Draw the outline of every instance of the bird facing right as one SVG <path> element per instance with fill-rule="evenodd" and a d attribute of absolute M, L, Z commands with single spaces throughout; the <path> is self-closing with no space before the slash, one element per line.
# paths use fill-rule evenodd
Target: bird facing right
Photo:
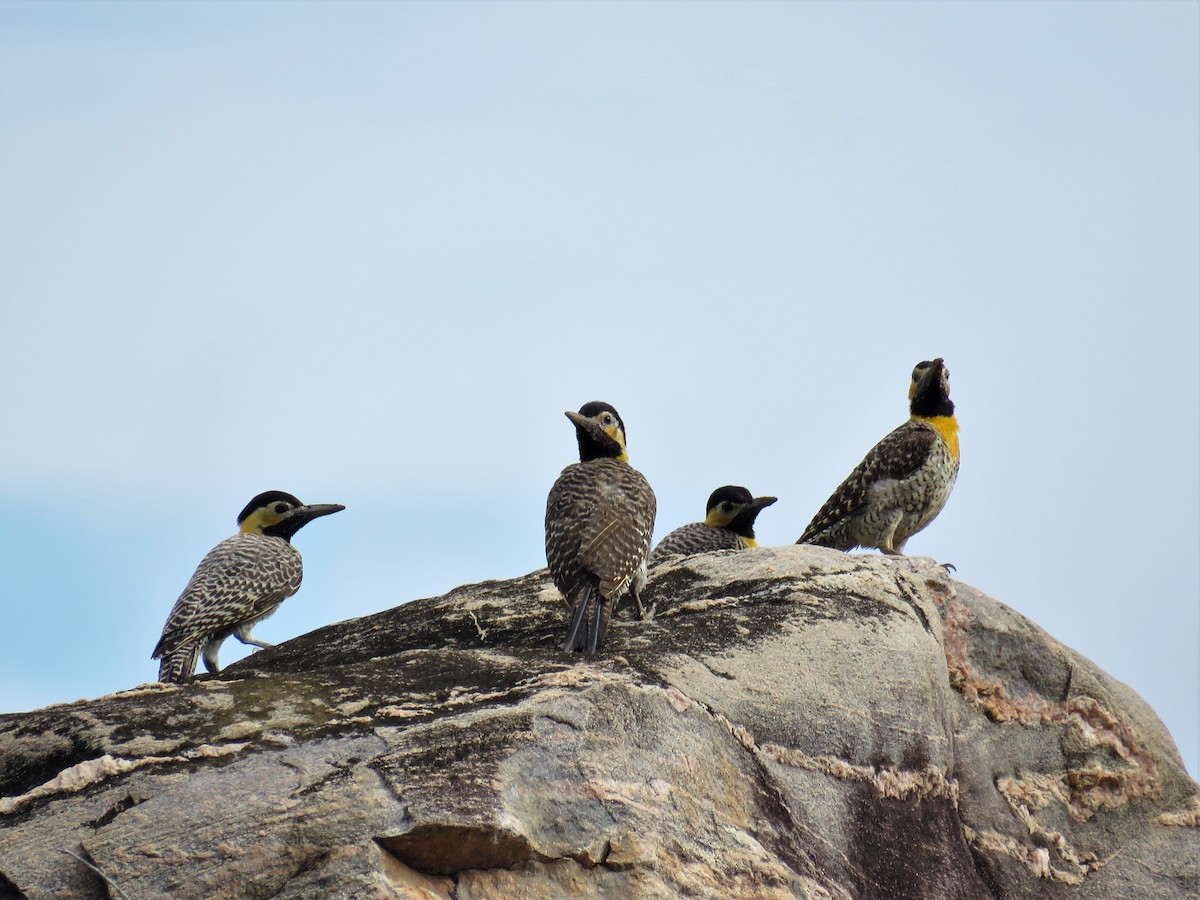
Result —
<path fill-rule="evenodd" d="M 651 556 L 651 563 L 670 555 L 687 555 L 717 550 L 738 550 L 757 546 L 754 529 L 755 520 L 760 511 L 776 502 L 776 497 L 767 496 L 755 498 L 745 487 L 728 485 L 712 491 L 706 505 L 706 517 L 704 521 L 685 525 L 670 532 L 655 548 Z"/>
<path fill-rule="evenodd" d="M 572 610 L 564 650 L 596 652 L 600 649 L 615 605 L 628 589 L 641 606 L 639 591 L 651 542 L 656 510 L 656 496 L 644 476 L 628 464 L 624 423 L 615 409 L 607 403 L 589 402 L 577 412 L 565 412 L 575 427 L 581 461 L 565 468 L 548 494 L 545 521 L 545 550 L 551 577 Z"/>
<path fill-rule="evenodd" d="M 947 502 L 959 470 L 959 428 L 949 396 L 949 373 L 941 358 L 916 364 L 909 392 L 911 418 L 886 436 L 873 448 L 820 509 L 797 542 L 847 550 L 859 546 L 879 549 L 887 555 L 901 555 L 908 539 L 931 523 Z"/>
<path fill-rule="evenodd" d="M 303 573 L 301 556 L 290 542 L 297 531 L 313 519 L 343 510 L 340 504 L 305 505 L 293 495 L 279 491 L 268 491 L 255 496 L 238 516 L 239 532 L 219 543 L 204 557 L 170 612 L 151 657 L 160 659 L 160 682 L 186 682 L 192 678 L 198 657 L 202 655 L 208 672 L 219 672 L 218 652 L 223 641 L 231 635 L 243 643 L 265 648 L 273 645 L 252 636 L 253 626 L 274 612 L 282 601 L 298 591 Z"/>

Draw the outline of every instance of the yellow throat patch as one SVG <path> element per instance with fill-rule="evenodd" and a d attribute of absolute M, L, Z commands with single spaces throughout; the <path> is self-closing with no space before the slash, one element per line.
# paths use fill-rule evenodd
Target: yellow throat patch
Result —
<path fill-rule="evenodd" d="M 946 443 L 952 456 L 956 461 L 960 459 L 959 440 L 959 426 L 954 416 L 934 416 L 930 417 L 914 416 L 913 418 L 929 424 L 936 430 Z"/>
<path fill-rule="evenodd" d="M 259 508 L 246 517 L 241 524 L 239 529 L 241 533 L 262 534 L 265 529 L 280 522 L 282 517 L 268 508 Z"/>
<path fill-rule="evenodd" d="M 717 507 L 710 511 L 707 515 L 703 523 L 706 526 L 712 528 L 723 528 L 728 526 L 732 522 L 732 517 L 722 511 Z"/>
<path fill-rule="evenodd" d="M 621 449 L 621 453 L 616 458 L 620 461 L 628 464 L 629 460 L 624 435 L 622 429 L 615 424 L 611 426 L 603 428 L 603 431 L 619 445 Z"/>

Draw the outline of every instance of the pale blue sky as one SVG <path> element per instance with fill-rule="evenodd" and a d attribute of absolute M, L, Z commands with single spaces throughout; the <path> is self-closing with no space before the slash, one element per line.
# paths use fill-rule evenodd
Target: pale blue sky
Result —
<path fill-rule="evenodd" d="M 306 586 L 257 632 L 274 641 L 476 580 L 519 575 L 541 566 L 545 492 L 576 449 L 564 411 L 596 398 L 616 404 L 629 428 L 631 457 L 659 493 L 658 536 L 699 516 L 713 487 L 734 482 L 781 499 L 759 519 L 763 544 L 789 543 L 872 443 L 905 418 L 906 380 L 915 361 L 941 354 L 949 364 L 963 429 L 963 471 L 946 511 L 908 550 L 956 563 L 959 577 L 1017 609 L 1139 691 L 1167 722 L 1193 772 L 1200 771 L 1200 563 L 1198 559 L 1200 7 L 1193 3 L 44 3 L 0 3 L 0 376 L 6 386 L 0 520 L 0 710 L 19 710 L 123 689 L 156 676 L 149 654 L 178 591 L 252 494 L 276 488 L 349 508 L 300 532 Z"/>

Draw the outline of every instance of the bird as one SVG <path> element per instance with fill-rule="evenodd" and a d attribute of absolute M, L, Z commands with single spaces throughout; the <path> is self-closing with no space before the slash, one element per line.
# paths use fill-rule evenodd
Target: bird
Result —
<path fill-rule="evenodd" d="M 954 486 L 960 465 L 959 428 L 950 396 L 949 373 L 942 358 L 919 362 L 914 369 L 909 390 L 910 418 L 878 442 L 824 504 L 796 542 L 846 550 L 857 547 L 876 548 L 889 555 L 902 555 L 907 540 L 932 522 L 945 505 Z"/>
<path fill-rule="evenodd" d="M 644 617 L 640 596 L 656 515 L 656 497 L 647 479 L 629 464 L 624 423 L 614 406 L 595 400 L 565 415 L 575 425 L 580 461 L 565 467 L 548 494 L 545 521 L 545 550 L 551 578 L 572 611 L 563 650 L 596 653 L 601 649 L 613 609 L 627 591 L 633 594 Z"/>
<path fill-rule="evenodd" d="M 298 591 L 303 576 L 302 557 L 290 542 L 295 533 L 310 521 L 345 509 L 341 504 L 306 505 L 293 495 L 282 491 L 267 491 L 254 496 L 237 517 L 240 532 L 220 542 L 204 557 L 171 610 L 150 658 L 160 659 L 159 682 L 182 683 L 191 680 L 200 655 L 208 672 L 219 673 L 218 650 L 230 634 L 243 643 L 266 649 L 274 645 L 253 637 L 252 628 L 276 610 L 282 601 Z"/>
<path fill-rule="evenodd" d="M 761 510 L 777 502 L 777 497 L 767 496 L 755 498 L 745 487 L 728 485 L 714 490 L 707 501 L 705 521 L 682 526 L 669 533 L 654 549 L 650 558 L 651 564 L 670 555 L 687 555 L 717 550 L 738 550 L 758 546 L 754 531 L 755 520 Z"/>

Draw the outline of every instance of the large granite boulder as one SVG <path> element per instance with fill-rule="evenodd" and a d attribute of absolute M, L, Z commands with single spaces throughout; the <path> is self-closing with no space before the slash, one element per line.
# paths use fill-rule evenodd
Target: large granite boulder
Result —
<path fill-rule="evenodd" d="M 789 547 L 675 559 L 655 570 L 647 594 L 659 607 L 653 622 L 615 618 L 605 653 L 590 659 L 559 650 L 567 611 L 542 570 L 517 580 L 479 584 L 309 633 L 187 686 L 146 685 L 105 698 L 0 717 L 0 897 L 387 897 L 442 898 L 584 897 L 1177 898 L 1200 896 L 1200 802 L 1168 733 L 1140 697 L 1006 607 L 951 579 L 935 562 Z"/>

